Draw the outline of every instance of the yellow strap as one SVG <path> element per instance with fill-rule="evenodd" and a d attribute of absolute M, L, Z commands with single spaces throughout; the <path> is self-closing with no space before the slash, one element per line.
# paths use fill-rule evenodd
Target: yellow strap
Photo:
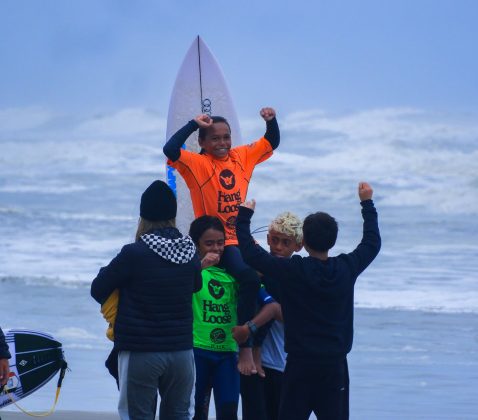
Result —
<path fill-rule="evenodd" d="M 4 389 L 6 394 L 8 394 L 9 397 L 15 406 L 21 411 L 25 414 L 26 414 L 32 417 L 45 417 L 50 415 L 53 413 L 57 403 L 59 396 L 61 387 L 57 387 L 55 399 L 54 403 L 50 410 L 48 412 L 38 413 L 29 412 L 24 409 L 18 405 L 16 401 L 13 399 L 13 395 L 12 394 L 6 385 L 5 385 Z"/>

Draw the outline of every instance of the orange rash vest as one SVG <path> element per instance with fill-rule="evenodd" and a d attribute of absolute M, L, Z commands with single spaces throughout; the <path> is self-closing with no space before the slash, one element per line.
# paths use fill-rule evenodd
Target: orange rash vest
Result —
<path fill-rule="evenodd" d="M 268 159 L 273 153 L 272 145 L 263 137 L 253 143 L 233 148 L 229 151 L 228 156 L 223 159 L 219 159 L 206 154 L 200 154 L 181 149 L 179 159 L 173 162 L 169 159 L 167 164 L 176 169 L 184 179 L 190 191 L 193 208 L 196 218 L 204 215 L 217 216 L 223 223 L 226 233 L 226 245 L 237 245 L 235 225 L 239 204 L 245 201 L 251 176 L 256 165 Z"/>

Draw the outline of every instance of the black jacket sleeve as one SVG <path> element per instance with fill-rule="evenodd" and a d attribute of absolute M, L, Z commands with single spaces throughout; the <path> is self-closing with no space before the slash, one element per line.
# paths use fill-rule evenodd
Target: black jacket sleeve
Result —
<path fill-rule="evenodd" d="M 199 126 L 195 120 L 191 120 L 184 126 L 175 133 L 167 142 L 163 148 L 163 152 L 167 158 L 174 162 L 180 158 L 180 152 L 181 148 L 191 134 L 199 128 Z"/>
<path fill-rule="evenodd" d="M 357 276 L 372 262 L 379 252 L 381 247 L 381 238 L 378 225 L 378 216 L 372 200 L 366 200 L 362 202 L 361 201 L 363 222 L 363 235 L 360 243 L 355 250 L 348 254 L 347 255 L 354 271 L 354 275 Z"/>
<path fill-rule="evenodd" d="M 91 295 L 98 303 L 103 304 L 115 289 L 117 289 L 124 285 L 130 276 L 130 271 L 133 263 L 129 261 L 126 245 L 115 258 L 105 267 L 101 268 L 97 276 L 93 281 L 91 287 Z"/>
<path fill-rule="evenodd" d="M 290 260 L 273 256 L 256 243 L 250 233 L 250 221 L 253 214 L 252 210 L 240 205 L 236 223 L 236 232 L 240 250 L 244 260 L 250 266 L 264 275 L 265 277 L 263 281 L 267 278 L 277 280 L 281 279 L 289 274 Z M 267 283 L 265 283 L 266 287 L 267 290 Z"/>
<path fill-rule="evenodd" d="M 4 334 L 1 328 L 0 329 L 0 359 L 10 359 L 11 357 L 7 343 L 6 343 Z"/>
<path fill-rule="evenodd" d="M 271 120 L 266 122 L 266 132 L 264 136 L 269 142 L 274 150 L 279 146 L 280 140 L 280 132 L 277 120 L 278 119 L 274 118 Z"/>

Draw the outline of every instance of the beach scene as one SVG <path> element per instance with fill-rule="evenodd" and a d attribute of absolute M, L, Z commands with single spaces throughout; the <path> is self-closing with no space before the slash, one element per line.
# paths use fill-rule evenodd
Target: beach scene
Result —
<path fill-rule="evenodd" d="M 476 39 L 478 7 L 474 2 L 348 1 L 337 4 L 320 1 L 227 4 L 184 2 L 47 2 L 5 2 L 0 6 L 2 66 L 0 84 L 0 293 L 2 305 L 1 328 L 44 331 L 62 343 L 68 367 L 53 419 L 117 419 L 118 388 L 104 365 L 113 343 L 104 336 L 107 325 L 89 291 L 93 278 L 128 243 L 133 242 L 138 220 L 140 195 L 156 179 L 166 180 L 165 145 L 169 101 L 177 73 L 187 49 L 199 34 L 207 44 L 221 66 L 237 111 L 241 133 L 232 133 L 232 143 L 247 143 L 262 137 L 265 127 L 258 110 L 267 105 L 276 108 L 282 143 L 271 158 L 255 169 L 246 198 L 258 201 L 251 228 L 260 230 L 255 239 L 266 247 L 266 234 L 262 229 L 277 214 L 288 209 L 302 218 L 318 210 L 332 214 L 339 223 L 339 236 L 331 255 L 352 251 L 361 239 L 363 229 L 356 184 L 367 180 L 373 187 L 383 246 L 374 263 L 359 277 L 355 289 L 354 344 L 348 359 L 350 374 L 350 419 L 478 419 L 478 108 Z M 17 404 L 29 412 L 46 412 L 54 405 L 57 377 Z M 28 418 L 12 403 L 0 411 L 1 420 Z M 216 417 L 212 403 L 210 417 Z"/>

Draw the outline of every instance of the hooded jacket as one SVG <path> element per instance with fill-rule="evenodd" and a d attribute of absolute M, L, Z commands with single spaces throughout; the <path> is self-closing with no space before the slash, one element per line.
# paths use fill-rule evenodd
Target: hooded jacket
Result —
<path fill-rule="evenodd" d="M 263 280 L 267 289 L 280 286 L 279 297 L 283 311 L 285 334 L 285 349 L 288 354 L 288 360 L 295 359 L 315 361 L 321 363 L 344 358 L 352 348 L 353 330 L 354 288 L 357 277 L 373 260 L 380 250 L 381 242 L 377 219 L 377 213 L 372 200 L 361 201 L 364 222 L 362 240 L 355 250 L 347 254 L 341 254 L 336 257 L 330 257 L 325 261 L 312 257 L 293 256 L 289 259 L 272 256 L 255 243 L 250 233 L 250 221 L 253 211 L 245 207 L 240 207 L 237 223 L 237 233 L 240 249 L 245 261 L 252 267 L 264 274 Z"/>
<path fill-rule="evenodd" d="M 122 350 L 151 352 L 164 351 L 176 351 L 192 349 L 192 294 L 200 289 L 202 284 L 200 264 L 194 244 L 189 236 L 183 237 L 176 228 L 163 228 L 143 235 L 139 241 L 124 246 L 118 255 L 107 266 L 102 268 L 92 283 L 91 296 L 102 305 L 115 289 L 119 290 L 118 308 L 114 327 L 115 349 Z"/>

